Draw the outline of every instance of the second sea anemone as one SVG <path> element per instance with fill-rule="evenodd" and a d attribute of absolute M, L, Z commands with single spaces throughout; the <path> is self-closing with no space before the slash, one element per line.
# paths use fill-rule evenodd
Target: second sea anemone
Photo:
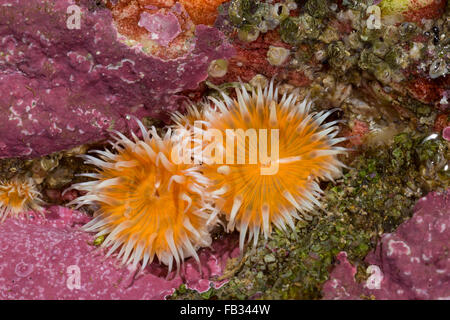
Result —
<path fill-rule="evenodd" d="M 277 88 L 272 82 L 263 90 L 261 86 L 249 93 L 244 86 L 237 89 L 235 100 L 222 92 L 223 100 L 212 98 L 213 107 L 204 103 L 201 122 L 203 127 L 214 133 L 211 138 L 203 147 L 204 175 L 214 183 L 215 207 L 223 213 L 228 221 L 227 230 L 232 231 L 236 229 L 240 232 L 240 247 L 242 251 L 246 238 L 256 243 L 261 233 L 267 238 L 270 234 L 273 226 L 286 230 L 286 225 L 295 228 L 294 221 L 300 219 L 311 219 L 310 214 L 322 206 L 319 201 L 322 191 L 318 182 L 323 179 L 332 180 L 341 175 L 341 169 L 344 165 L 338 160 L 337 155 L 346 153 L 346 149 L 336 145 L 347 138 L 337 138 L 339 130 L 337 125 L 338 121 L 325 122 L 334 110 L 315 112 L 311 112 L 312 102 L 307 99 L 302 99 L 297 93 L 284 94 L 280 99 Z M 178 123 L 192 122 L 192 118 L 195 112 L 190 112 L 187 120 L 178 119 Z"/>

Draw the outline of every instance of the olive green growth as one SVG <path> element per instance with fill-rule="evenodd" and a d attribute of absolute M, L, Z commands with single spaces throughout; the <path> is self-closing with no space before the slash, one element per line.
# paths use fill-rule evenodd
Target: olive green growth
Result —
<path fill-rule="evenodd" d="M 171 298 L 173 299 L 321 299 L 321 287 L 328 278 L 337 254 L 341 251 L 346 251 L 350 260 L 357 268 L 356 280 L 363 282 L 367 277 L 364 259 L 370 250 L 374 249 L 379 238 L 384 233 L 394 231 L 399 224 L 411 217 L 414 205 L 418 199 L 431 190 L 443 190 L 449 187 L 449 177 L 437 177 L 443 173 L 443 166 L 450 158 L 447 142 L 440 138 L 426 140 L 427 135 L 418 135 L 405 132 L 395 136 L 392 144 L 388 147 L 369 149 L 350 163 L 351 168 L 335 184 L 329 183 L 325 186 L 324 205 L 323 211 L 315 213 L 311 221 L 298 221 L 295 230 L 287 233 L 275 229 L 268 241 L 261 239 L 255 248 L 246 248 L 242 260 L 237 259 L 231 263 L 230 270 L 234 270 L 230 275 L 230 281 L 219 289 L 211 289 L 205 293 L 201 294 L 181 286 Z"/>

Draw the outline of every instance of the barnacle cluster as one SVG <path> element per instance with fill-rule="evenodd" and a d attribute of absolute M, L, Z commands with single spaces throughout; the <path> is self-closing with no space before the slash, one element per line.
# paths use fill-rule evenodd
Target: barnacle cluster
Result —
<path fill-rule="evenodd" d="M 248 41 L 250 42 L 256 40 L 260 33 L 265 33 L 278 27 L 282 21 L 286 19 L 289 15 L 291 10 L 295 10 L 297 7 L 296 1 L 291 1 L 279 2 L 274 4 L 266 3 L 261 1 L 245 0 L 232 0 L 228 8 L 228 12 L 231 23 L 235 26 L 240 28 L 239 38 L 244 41 Z"/>
<path fill-rule="evenodd" d="M 293 93 L 279 97 L 278 88 L 272 81 L 264 90 L 260 85 L 249 93 L 244 85 L 237 89 L 235 99 L 222 92 L 223 101 L 212 97 L 199 107 L 191 105 L 185 115 L 177 114 L 173 116 L 175 125 L 161 138 L 154 128 L 149 131 L 136 119 L 141 129 L 142 139 L 133 134 L 132 140 L 117 132 L 111 143 L 115 151 L 95 151 L 99 157 L 84 155 L 86 162 L 97 167 L 99 172 L 83 175 L 95 180 L 77 184 L 71 187 L 87 193 L 71 202 L 79 207 L 83 205 L 96 205 L 95 218 L 83 228 L 87 231 L 96 231 L 98 236 L 107 236 L 101 246 L 109 248 L 108 256 L 118 251 L 123 263 L 136 265 L 142 260 L 142 269 L 156 257 L 171 268 L 175 260 L 178 268 L 184 258 L 192 256 L 199 260 L 195 249 L 210 245 L 211 239 L 209 233 L 222 216 L 227 222 L 227 231 L 240 230 L 240 249 L 251 239 L 256 243 L 260 234 L 267 238 L 274 227 L 287 231 L 286 225 L 293 228 L 296 219 L 311 219 L 310 215 L 320 207 L 320 179 L 332 180 L 341 174 L 342 163 L 336 157 L 347 150 L 336 145 L 346 138 L 336 138 L 339 130 L 336 121 L 325 123 L 326 119 L 334 110 L 311 113 L 312 102 Z M 263 139 L 260 132 L 271 133 Z"/>

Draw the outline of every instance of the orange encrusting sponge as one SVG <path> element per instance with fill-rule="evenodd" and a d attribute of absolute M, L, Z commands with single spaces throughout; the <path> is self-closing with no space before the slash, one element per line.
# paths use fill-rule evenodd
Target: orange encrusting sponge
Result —
<path fill-rule="evenodd" d="M 201 24 L 210 25 L 214 24 L 218 14 L 217 10 L 218 10 L 219 5 L 229 0 L 181 0 L 178 2 L 182 3 L 188 13 L 195 24 Z"/>

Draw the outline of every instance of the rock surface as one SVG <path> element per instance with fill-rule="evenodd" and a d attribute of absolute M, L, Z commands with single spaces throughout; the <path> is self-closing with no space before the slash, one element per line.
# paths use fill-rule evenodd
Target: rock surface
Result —
<path fill-rule="evenodd" d="M 104 259 L 105 254 L 92 245 L 94 238 L 78 229 L 90 219 L 85 214 L 66 208 L 54 206 L 47 210 L 45 218 L 34 216 L 28 220 L 7 219 L 0 227 L 0 299 L 164 299 L 183 283 L 189 288 L 202 292 L 207 291 L 212 284 L 216 288 L 222 286 L 226 281 L 211 282 L 210 279 L 221 275 L 229 258 L 239 256 L 236 238 L 228 237 L 214 243 L 211 249 L 203 249 L 199 251 L 203 275 L 200 275 L 198 266 L 193 259 L 188 259 L 180 274 L 184 277 L 176 276 L 174 271 L 167 277 L 167 269 L 154 263 L 142 271 L 121 267 L 115 258 Z"/>
<path fill-rule="evenodd" d="M 367 270 L 370 275 L 365 283 L 357 283 L 355 279 L 356 269 L 348 260 L 345 252 L 341 252 L 337 257 L 338 263 L 330 275 L 330 279 L 323 285 L 323 295 L 325 299 L 356 299 L 371 297 L 379 299 L 450 299 L 450 189 L 441 194 L 434 192 L 419 200 L 415 207 L 415 214 L 411 219 L 399 226 L 395 233 L 383 235 L 377 249 L 365 258 L 370 265 Z"/>
<path fill-rule="evenodd" d="M 27 0 L 0 0 L 0 92 L 5 93 L 0 96 L 0 158 L 21 157 L 34 157 L 66 149 L 89 142 L 98 141 L 108 136 L 108 131 L 112 129 L 123 131 L 133 124 L 127 120 L 127 115 L 150 116 L 157 118 L 167 118 L 168 112 L 178 109 L 183 98 L 179 92 L 196 89 L 200 83 L 207 78 L 207 70 L 212 60 L 229 58 L 234 52 L 221 32 L 214 28 L 201 25 L 195 27 L 193 36 L 185 40 L 185 55 L 172 59 L 153 56 L 137 48 L 126 45 L 118 36 L 110 10 L 101 8 L 90 9 L 82 5 L 88 1 L 76 2 L 83 6 L 69 8 L 76 3 L 72 0 L 37 0 L 31 2 Z M 170 38 L 176 36 L 179 26 L 175 25 L 162 41 L 164 45 L 169 45 Z M 74 8 L 81 9 L 80 29 L 77 29 Z M 171 21 L 177 25 L 177 19 L 172 15 Z"/>

